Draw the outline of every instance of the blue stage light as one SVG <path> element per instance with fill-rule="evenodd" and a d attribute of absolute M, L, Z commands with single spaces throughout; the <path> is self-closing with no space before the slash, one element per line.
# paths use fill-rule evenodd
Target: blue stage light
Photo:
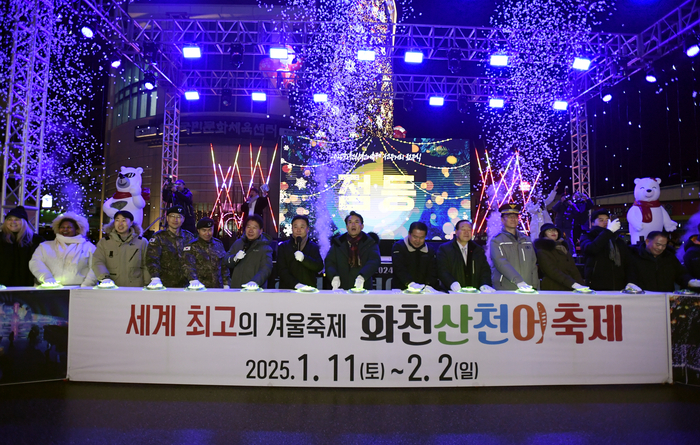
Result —
<path fill-rule="evenodd" d="M 686 51 L 687 56 L 692 58 L 693 57 L 697 56 L 700 52 L 700 47 L 697 43 L 693 45 L 689 46 Z"/>
<path fill-rule="evenodd" d="M 359 50 L 357 56 L 359 61 L 374 61 L 376 57 L 376 55 L 375 51 L 371 50 Z"/>
<path fill-rule="evenodd" d="M 188 45 L 184 47 L 183 48 L 183 57 L 188 59 L 192 59 L 201 58 L 201 51 L 199 47 L 195 45 Z"/>
<path fill-rule="evenodd" d="M 589 59 L 576 57 L 574 60 L 572 67 L 575 69 L 580 70 L 584 70 L 584 71 L 589 69 L 591 62 Z"/>
<path fill-rule="evenodd" d="M 200 97 L 198 92 L 195 90 L 185 91 L 185 96 L 186 100 L 199 100 Z"/>
<path fill-rule="evenodd" d="M 112 60 L 110 64 L 111 67 L 116 69 L 120 67 L 122 63 L 121 58 L 117 56 L 115 56 Z"/>
<path fill-rule="evenodd" d="M 156 84 L 156 79 L 154 74 L 152 73 L 148 72 L 144 74 L 144 88 L 147 90 L 152 90 L 155 88 Z"/>
<path fill-rule="evenodd" d="M 253 92 L 251 96 L 251 97 L 253 101 L 262 102 L 266 101 L 266 93 L 262 92 Z"/>
<path fill-rule="evenodd" d="M 657 78 L 655 75 L 654 71 L 651 69 L 649 70 L 648 70 L 645 76 L 645 80 L 650 83 L 655 83 L 657 82 Z"/>
<path fill-rule="evenodd" d="M 505 103 L 504 99 L 496 98 L 491 98 L 489 101 L 489 106 L 492 108 L 503 108 Z"/>
<path fill-rule="evenodd" d="M 444 97 L 438 96 L 433 96 L 429 97 L 429 104 L 432 106 L 443 106 L 444 104 Z"/>
<path fill-rule="evenodd" d="M 419 51 L 411 50 L 413 51 L 406 51 L 404 58 L 405 62 L 418 64 L 422 63 L 423 59 L 423 53 Z"/>
<path fill-rule="evenodd" d="M 563 111 L 567 109 L 568 105 L 569 104 L 565 101 L 557 100 L 553 102 L 553 108 L 556 110 Z"/>
<path fill-rule="evenodd" d="M 94 37 L 95 32 L 93 28 L 87 25 L 81 27 L 81 32 L 84 37 L 91 39 Z"/>
<path fill-rule="evenodd" d="M 315 102 L 320 103 L 327 102 L 328 98 L 327 94 L 323 93 L 315 93 L 313 96 L 314 103 Z"/>
<path fill-rule="evenodd" d="M 287 59 L 288 57 L 288 50 L 287 48 L 275 47 L 271 47 L 269 52 L 271 60 L 272 59 Z"/>
<path fill-rule="evenodd" d="M 508 64 L 508 57 L 507 55 L 499 54 L 494 54 L 490 56 L 490 65 L 495 66 L 507 66 Z"/>
<path fill-rule="evenodd" d="M 612 100 L 612 94 L 608 93 L 604 95 L 603 94 L 602 100 L 607 103 L 608 102 Z"/>

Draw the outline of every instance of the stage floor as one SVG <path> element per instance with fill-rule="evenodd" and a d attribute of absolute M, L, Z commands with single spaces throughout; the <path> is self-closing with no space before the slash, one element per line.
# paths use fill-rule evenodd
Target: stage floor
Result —
<path fill-rule="evenodd" d="M 467 444 L 700 444 L 700 388 L 681 385 L 662 385 L 456 388 L 444 389 L 318 389 L 106 384 L 58 381 L 0 387 L 0 437 L 5 444 L 66 443 L 115 444 L 229 444 L 233 443 L 272 444 Z"/>

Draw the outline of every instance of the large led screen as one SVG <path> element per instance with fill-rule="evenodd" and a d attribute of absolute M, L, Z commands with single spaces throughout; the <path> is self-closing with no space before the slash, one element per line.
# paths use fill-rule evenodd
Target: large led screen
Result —
<path fill-rule="evenodd" d="M 470 189 L 470 145 L 467 140 L 397 139 L 374 138 L 335 144 L 320 142 L 297 136 L 283 136 L 281 143 L 280 237 L 291 236 L 291 220 L 296 214 L 308 215 L 313 225 L 315 221 L 325 219 L 320 209 L 327 210 L 332 230 L 345 232 L 344 218 L 353 210 L 363 215 L 365 232 L 375 232 L 383 239 L 399 239 L 406 236 L 410 223 L 421 220 L 429 227 L 428 239 L 441 240 L 451 239 L 456 221 L 471 218 Z"/>

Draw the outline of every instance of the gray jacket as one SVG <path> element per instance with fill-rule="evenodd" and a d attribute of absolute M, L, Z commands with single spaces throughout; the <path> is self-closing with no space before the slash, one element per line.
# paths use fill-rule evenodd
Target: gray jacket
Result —
<path fill-rule="evenodd" d="M 151 280 L 146 265 L 146 251 L 148 242 L 132 230 L 123 242 L 114 230 L 106 230 L 107 234 L 98 242 L 93 257 L 93 263 L 92 268 L 98 280 L 109 278 L 114 281 L 117 286 L 132 287 L 143 287 Z"/>
<path fill-rule="evenodd" d="M 235 241 L 229 250 L 224 262 L 228 266 L 231 271 L 230 288 L 240 288 L 245 284 L 251 281 L 255 281 L 260 287 L 264 287 L 268 278 L 271 273 L 273 264 L 272 253 L 272 249 L 270 245 L 271 240 L 267 234 L 263 233 L 260 237 L 247 245 L 245 235 Z M 235 256 L 240 250 L 245 250 L 246 256 L 242 259 L 238 261 L 233 260 Z"/>
<path fill-rule="evenodd" d="M 499 234 L 493 237 L 490 242 L 490 256 L 492 264 L 492 280 L 494 288 L 498 290 L 517 290 L 517 283 L 523 281 L 539 290 L 539 283 L 536 254 L 531 239 L 521 232 L 517 231 L 515 236 L 503 229 Z"/>

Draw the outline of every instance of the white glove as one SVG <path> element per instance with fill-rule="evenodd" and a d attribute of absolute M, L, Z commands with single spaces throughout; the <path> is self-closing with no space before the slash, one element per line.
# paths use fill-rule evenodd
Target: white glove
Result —
<path fill-rule="evenodd" d="M 365 281 L 364 277 L 360 275 L 360 276 L 357 277 L 354 284 L 354 288 L 359 289 L 364 289 L 364 285 Z"/>
<path fill-rule="evenodd" d="M 302 288 L 306 286 L 302 283 L 297 283 L 294 288 L 297 289 L 297 290 Z"/>
<path fill-rule="evenodd" d="M 575 283 L 571 285 L 572 289 L 577 290 L 588 289 L 588 287 L 586 286 L 584 286 L 578 283 Z"/>
<path fill-rule="evenodd" d="M 227 284 L 226 283 L 223 287 L 223 289 L 230 289 L 230 286 Z"/>
<path fill-rule="evenodd" d="M 198 280 L 192 280 L 190 281 L 189 282 L 189 288 L 194 289 L 202 288 L 205 286 Z"/>
<path fill-rule="evenodd" d="M 631 290 L 637 292 L 641 292 L 642 290 L 640 287 L 633 283 L 628 283 L 625 288 L 626 289 Z"/>
<path fill-rule="evenodd" d="M 492 287 L 488 285 L 483 285 L 479 288 L 481 292 L 488 293 L 494 293 L 496 290 Z"/>
<path fill-rule="evenodd" d="M 431 286 L 427 285 L 423 288 L 423 292 L 426 293 L 436 293 L 436 290 Z"/>
<path fill-rule="evenodd" d="M 618 231 L 620 229 L 621 225 L 619 219 L 614 219 L 616 220 L 609 220 L 607 224 L 607 229 L 614 233 Z"/>
<path fill-rule="evenodd" d="M 530 290 L 533 288 L 530 285 L 523 281 L 516 284 L 517 288 L 521 290 Z"/>
<path fill-rule="evenodd" d="M 461 286 L 459 282 L 455 281 L 455 283 L 454 281 L 450 287 L 450 290 L 454 292 L 458 292 L 461 290 Z"/>
<path fill-rule="evenodd" d="M 688 282 L 688 286 L 693 287 L 700 287 L 700 280 L 696 279 L 692 279 Z"/>
<path fill-rule="evenodd" d="M 234 257 L 234 261 L 237 262 L 243 259 L 246 255 L 246 253 L 242 250 L 238 252 L 237 253 Z"/>
<path fill-rule="evenodd" d="M 332 280 L 331 282 L 332 290 L 337 290 L 340 288 L 341 282 L 340 278 L 339 276 L 335 276 Z"/>
<path fill-rule="evenodd" d="M 408 284 L 407 288 L 410 290 L 415 291 L 419 291 L 423 289 L 424 289 L 425 286 L 422 284 L 414 282 L 412 282 Z"/>
<path fill-rule="evenodd" d="M 0 290 L 6 289 L 6 286 L 1 284 L 0 285 Z"/>
<path fill-rule="evenodd" d="M 157 277 L 153 277 L 148 285 L 148 287 L 155 287 L 162 286 L 162 284 L 161 279 Z"/>
<path fill-rule="evenodd" d="M 43 281 L 42 285 L 49 287 L 52 286 L 58 286 L 58 284 L 55 279 L 48 279 Z"/>
<path fill-rule="evenodd" d="M 297 252 L 294 252 L 294 256 L 297 261 L 301 262 L 304 260 L 304 256 L 303 252 L 299 251 L 295 251 Z"/>
<path fill-rule="evenodd" d="M 266 192 L 269 192 L 269 186 L 268 184 L 264 184 L 260 187 L 261 191 L 268 193 Z"/>
<path fill-rule="evenodd" d="M 254 281 L 250 281 L 242 286 L 248 290 L 256 290 L 259 288 L 258 284 Z"/>
<path fill-rule="evenodd" d="M 100 281 L 100 285 L 101 285 L 104 287 L 111 287 L 115 286 L 115 284 L 112 279 L 107 278 Z"/>

